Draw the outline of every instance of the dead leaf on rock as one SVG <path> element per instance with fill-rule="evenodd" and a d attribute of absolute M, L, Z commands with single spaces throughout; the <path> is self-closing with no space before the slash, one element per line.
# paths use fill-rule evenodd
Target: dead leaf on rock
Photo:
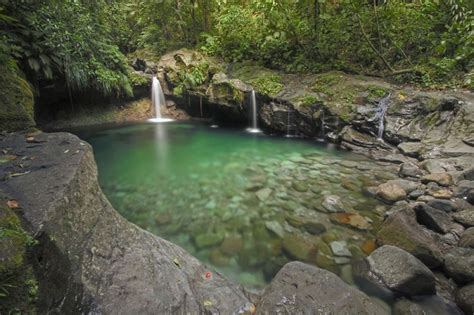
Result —
<path fill-rule="evenodd" d="M 13 200 L 8 200 L 7 202 L 7 206 L 11 209 L 16 209 L 20 208 L 19 204 L 18 204 L 17 200 L 11 199 Z"/>
<path fill-rule="evenodd" d="M 10 174 L 10 177 L 17 177 L 29 174 L 31 171 L 25 171 L 27 172 L 19 173 L 14 173 Z"/>

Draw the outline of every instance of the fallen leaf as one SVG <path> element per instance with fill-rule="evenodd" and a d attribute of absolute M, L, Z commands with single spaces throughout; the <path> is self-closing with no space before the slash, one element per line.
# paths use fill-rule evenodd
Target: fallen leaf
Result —
<path fill-rule="evenodd" d="M 173 261 L 176 266 L 180 267 L 181 266 L 179 261 L 176 257 Z"/>
<path fill-rule="evenodd" d="M 28 142 L 34 142 L 35 140 L 35 138 L 31 136 L 29 137 L 27 137 L 26 140 Z"/>
<path fill-rule="evenodd" d="M 32 171 L 25 171 L 27 172 L 19 173 L 14 173 L 9 176 L 11 177 L 17 177 L 25 175 L 30 173 Z"/>
<path fill-rule="evenodd" d="M 69 151 L 69 149 L 68 149 L 64 151 L 64 154 L 67 154 Z"/>
<path fill-rule="evenodd" d="M 210 279 L 212 277 L 212 273 L 208 271 L 206 272 L 205 272 L 204 276 L 206 279 Z"/>
<path fill-rule="evenodd" d="M 213 306 L 213 305 L 212 301 L 208 300 L 204 300 L 206 301 L 203 301 L 203 305 L 206 307 L 208 307 Z"/>
<path fill-rule="evenodd" d="M 11 199 L 13 200 L 8 200 L 7 202 L 7 206 L 11 209 L 16 209 L 20 208 L 18 203 L 17 200 Z"/>

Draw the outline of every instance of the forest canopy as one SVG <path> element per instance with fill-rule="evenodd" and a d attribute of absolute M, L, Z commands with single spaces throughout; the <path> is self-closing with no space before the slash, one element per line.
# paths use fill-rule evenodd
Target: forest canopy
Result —
<path fill-rule="evenodd" d="M 196 48 L 210 55 L 218 56 L 229 62 L 251 61 L 264 66 L 284 71 L 316 73 L 331 70 L 392 77 L 401 82 L 414 83 L 429 88 L 461 87 L 474 88 L 474 35 L 473 2 L 465 0 L 416 0 L 412 1 L 392 0 L 252 0 L 69 0 L 0 0 L 0 59 L 2 63 L 23 72 L 30 83 L 37 88 L 39 82 L 55 80 L 65 82 L 71 91 L 93 90 L 106 95 L 128 95 L 132 93 L 130 74 L 127 63 L 127 56 L 138 56 L 145 53 L 159 55 L 171 50 L 184 47 Z"/>

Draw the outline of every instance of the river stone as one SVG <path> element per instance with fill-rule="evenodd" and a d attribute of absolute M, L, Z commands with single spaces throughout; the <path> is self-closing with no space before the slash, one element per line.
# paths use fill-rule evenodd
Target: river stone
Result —
<path fill-rule="evenodd" d="M 194 239 L 195 243 L 198 248 L 212 247 L 213 246 L 218 245 L 223 241 L 224 237 L 224 236 L 218 233 L 204 233 L 197 235 Z"/>
<path fill-rule="evenodd" d="M 350 251 L 348 250 L 347 246 L 347 242 L 343 241 L 334 241 L 330 243 L 330 246 L 332 251 L 335 256 L 348 257 L 352 257 L 352 255 Z"/>
<path fill-rule="evenodd" d="M 474 281 L 474 249 L 470 248 L 464 248 L 459 247 L 450 249 L 444 257 L 445 268 L 450 276 L 458 283 L 466 283 Z"/>
<path fill-rule="evenodd" d="M 422 183 L 426 184 L 430 182 L 435 182 L 441 186 L 449 186 L 454 184 L 453 181 L 452 176 L 448 173 L 432 173 L 434 174 L 429 174 L 422 177 L 421 179 Z"/>
<path fill-rule="evenodd" d="M 309 189 L 307 184 L 303 182 L 297 181 L 296 181 L 292 183 L 292 188 L 297 191 L 300 192 L 307 192 L 308 190 Z"/>
<path fill-rule="evenodd" d="M 325 225 L 321 223 L 310 221 L 309 222 L 305 222 L 303 225 L 303 228 L 309 233 L 314 235 L 318 235 L 323 233 L 326 232 L 327 229 Z"/>
<path fill-rule="evenodd" d="M 393 183 L 385 183 L 378 186 L 376 191 L 376 195 L 384 201 L 391 203 L 401 200 L 404 200 L 406 197 L 406 192 L 400 185 Z"/>
<path fill-rule="evenodd" d="M 37 238 L 38 242 L 31 254 L 33 260 L 39 262 L 34 268 L 39 280 L 38 314 L 125 314 L 214 313 L 233 314 L 243 305 L 250 302 L 241 286 L 232 283 L 199 261 L 180 247 L 150 233 L 129 222 L 116 212 L 101 191 L 97 178 L 97 170 L 91 147 L 75 136 L 65 133 L 45 134 L 48 143 L 28 146 L 22 134 L 11 134 L 0 140 L 0 147 L 11 147 L 35 159 L 29 160 L 29 174 L 8 179 L 0 182 L 0 188 L 16 199 L 22 207 L 21 216 L 28 228 Z M 18 166 L 13 166 L 8 172 L 25 172 Z M 5 179 L 6 171 L 0 164 L 0 177 Z M 212 301 L 211 305 L 205 301 Z"/>
<path fill-rule="evenodd" d="M 386 183 L 393 184 L 395 184 L 401 187 L 407 194 L 413 192 L 411 191 L 415 191 L 418 187 L 419 186 L 418 182 L 410 181 L 412 180 L 402 179 L 393 179 L 395 180 L 390 180 Z"/>
<path fill-rule="evenodd" d="M 452 221 L 450 215 L 443 211 L 429 206 L 425 204 L 419 204 L 414 207 L 417 217 L 417 221 L 422 224 L 434 231 L 439 233 L 446 234 L 450 229 L 452 225 Z"/>
<path fill-rule="evenodd" d="M 256 193 L 257 198 L 261 201 L 264 201 L 268 199 L 272 192 L 273 191 L 269 188 L 265 188 L 258 190 Z"/>
<path fill-rule="evenodd" d="M 398 147 L 402 153 L 408 156 L 417 158 L 422 152 L 424 150 L 424 146 L 422 143 L 418 142 L 403 142 L 398 145 Z"/>
<path fill-rule="evenodd" d="M 355 288 L 348 285 L 334 274 L 329 271 L 299 262 L 290 262 L 281 269 L 264 292 L 257 308 L 257 314 L 363 314 L 380 315 L 389 314 L 383 307 L 375 303 L 366 295 Z"/>
<path fill-rule="evenodd" d="M 340 197 L 336 195 L 326 195 L 328 196 L 324 196 L 324 199 L 322 203 L 322 206 L 326 211 L 334 213 L 335 212 L 344 212 L 344 206 L 342 202 Z"/>
<path fill-rule="evenodd" d="M 399 175 L 403 177 L 412 177 L 417 178 L 422 176 L 424 174 L 423 173 L 415 164 L 409 163 L 402 163 L 400 166 L 399 171 Z"/>
<path fill-rule="evenodd" d="M 429 267 L 434 268 L 440 266 L 443 260 L 442 254 L 445 250 L 445 246 L 442 241 L 439 235 L 427 229 L 418 223 L 416 219 L 416 215 L 413 209 L 405 208 L 389 214 L 389 215 L 382 224 L 380 229 L 377 233 L 377 245 L 392 245 L 400 248 L 410 253 L 419 259 Z"/>
<path fill-rule="evenodd" d="M 220 251 L 217 249 L 216 249 L 212 251 L 211 252 L 209 256 L 210 262 L 215 266 L 219 267 L 223 267 L 228 266 L 230 261 L 229 258 Z"/>
<path fill-rule="evenodd" d="M 239 236 L 228 236 L 230 237 L 226 237 L 220 246 L 220 249 L 224 254 L 229 255 L 237 255 L 242 250 L 243 246 L 243 241 L 241 237 Z"/>
<path fill-rule="evenodd" d="M 330 215 L 330 220 L 335 223 L 352 227 L 361 230 L 368 230 L 371 226 L 369 222 L 363 217 L 360 214 L 356 213 L 335 213 Z"/>
<path fill-rule="evenodd" d="M 454 202 L 450 200 L 440 199 L 435 199 L 428 202 L 428 205 L 434 208 L 442 210 L 446 212 L 450 212 L 455 211 L 458 209 L 458 205 Z"/>
<path fill-rule="evenodd" d="M 409 296 L 431 294 L 435 294 L 435 278 L 432 272 L 418 259 L 409 253 L 397 247 L 388 245 L 384 245 L 370 254 L 367 258 L 369 264 L 370 272 L 367 276 L 379 283 L 381 283 L 391 290 Z"/>
<path fill-rule="evenodd" d="M 428 296 L 414 300 L 410 300 L 405 298 L 402 298 L 396 301 L 393 306 L 393 315 L 447 315 L 445 314 L 454 315 L 462 315 L 456 306 L 445 303 L 442 299 L 434 295 Z"/>
<path fill-rule="evenodd" d="M 413 191 L 409 194 L 409 198 L 412 199 L 416 199 L 424 195 L 424 190 L 415 190 Z"/>
<path fill-rule="evenodd" d="M 474 283 L 467 285 L 459 289 L 456 294 L 456 302 L 461 309 L 462 310 L 463 310 L 465 314 L 474 314 Z"/>
<path fill-rule="evenodd" d="M 453 196 L 453 192 L 447 189 L 432 189 L 428 191 L 429 194 L 435 198 L 444 199 L 451 199 Z"/>
<path fill-rule="evenodd" d="M 474 248 L 474 227 L 469 227 L 471 228 L 466 229 L 462 234 L 458 244 L 461 247 L 467 247 Z"/>
<path fill-rule="evenodd" d="M 453 216 L 454 220 L 468 227 L 474 226 L 474 210 L 470 209 L 468 210 L 464 210 L 453 214 Z"/>
<path fill-rule="evenodd" d="M 283 238 L 285 233 L 284 229 L 280 223 L 276 221 L 267 221 L 269 222 L 265 222 L 265 226 L 268 230 L 272 232 L 276 235 L 281 238 Z"/>
<path fill-rule="evenodd" d="M 291 258 L 303 261 L 309 261 L 316 256 L 317 251 L 317 247 L 314 243 L 307 239 L 299 235 L 295 234 L 286 234 L 283 240 L 283 249 Z"/>

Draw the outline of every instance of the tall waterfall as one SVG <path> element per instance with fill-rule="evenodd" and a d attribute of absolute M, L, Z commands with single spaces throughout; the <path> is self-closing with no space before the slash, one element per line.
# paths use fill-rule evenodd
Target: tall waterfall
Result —
<path fill-rule="evenodd" d="M 161 113 L 161 106 L 165 104 L 165 99 L 163 91 L 160 82 L 156 76 L 154 75 L 152 79 L 152 92 L 151 90 L 152 98 L 152 104 L 154 109 L 155 115 L 156 116 L 148 121 L 157 122 L 163 122 L 172 121 L 172 119 L 164 118 L 162 118 Z"/>
<path fill-rule="evenodd" d="M 257 114 L 257 108 L 255 92 L 256 91 L 252 90 L 251 95 L 251 127 L 250 127 L 246 130 L 252 133 L 258 133 L 262 131 L 259 128 L 258 130 Z"/>

